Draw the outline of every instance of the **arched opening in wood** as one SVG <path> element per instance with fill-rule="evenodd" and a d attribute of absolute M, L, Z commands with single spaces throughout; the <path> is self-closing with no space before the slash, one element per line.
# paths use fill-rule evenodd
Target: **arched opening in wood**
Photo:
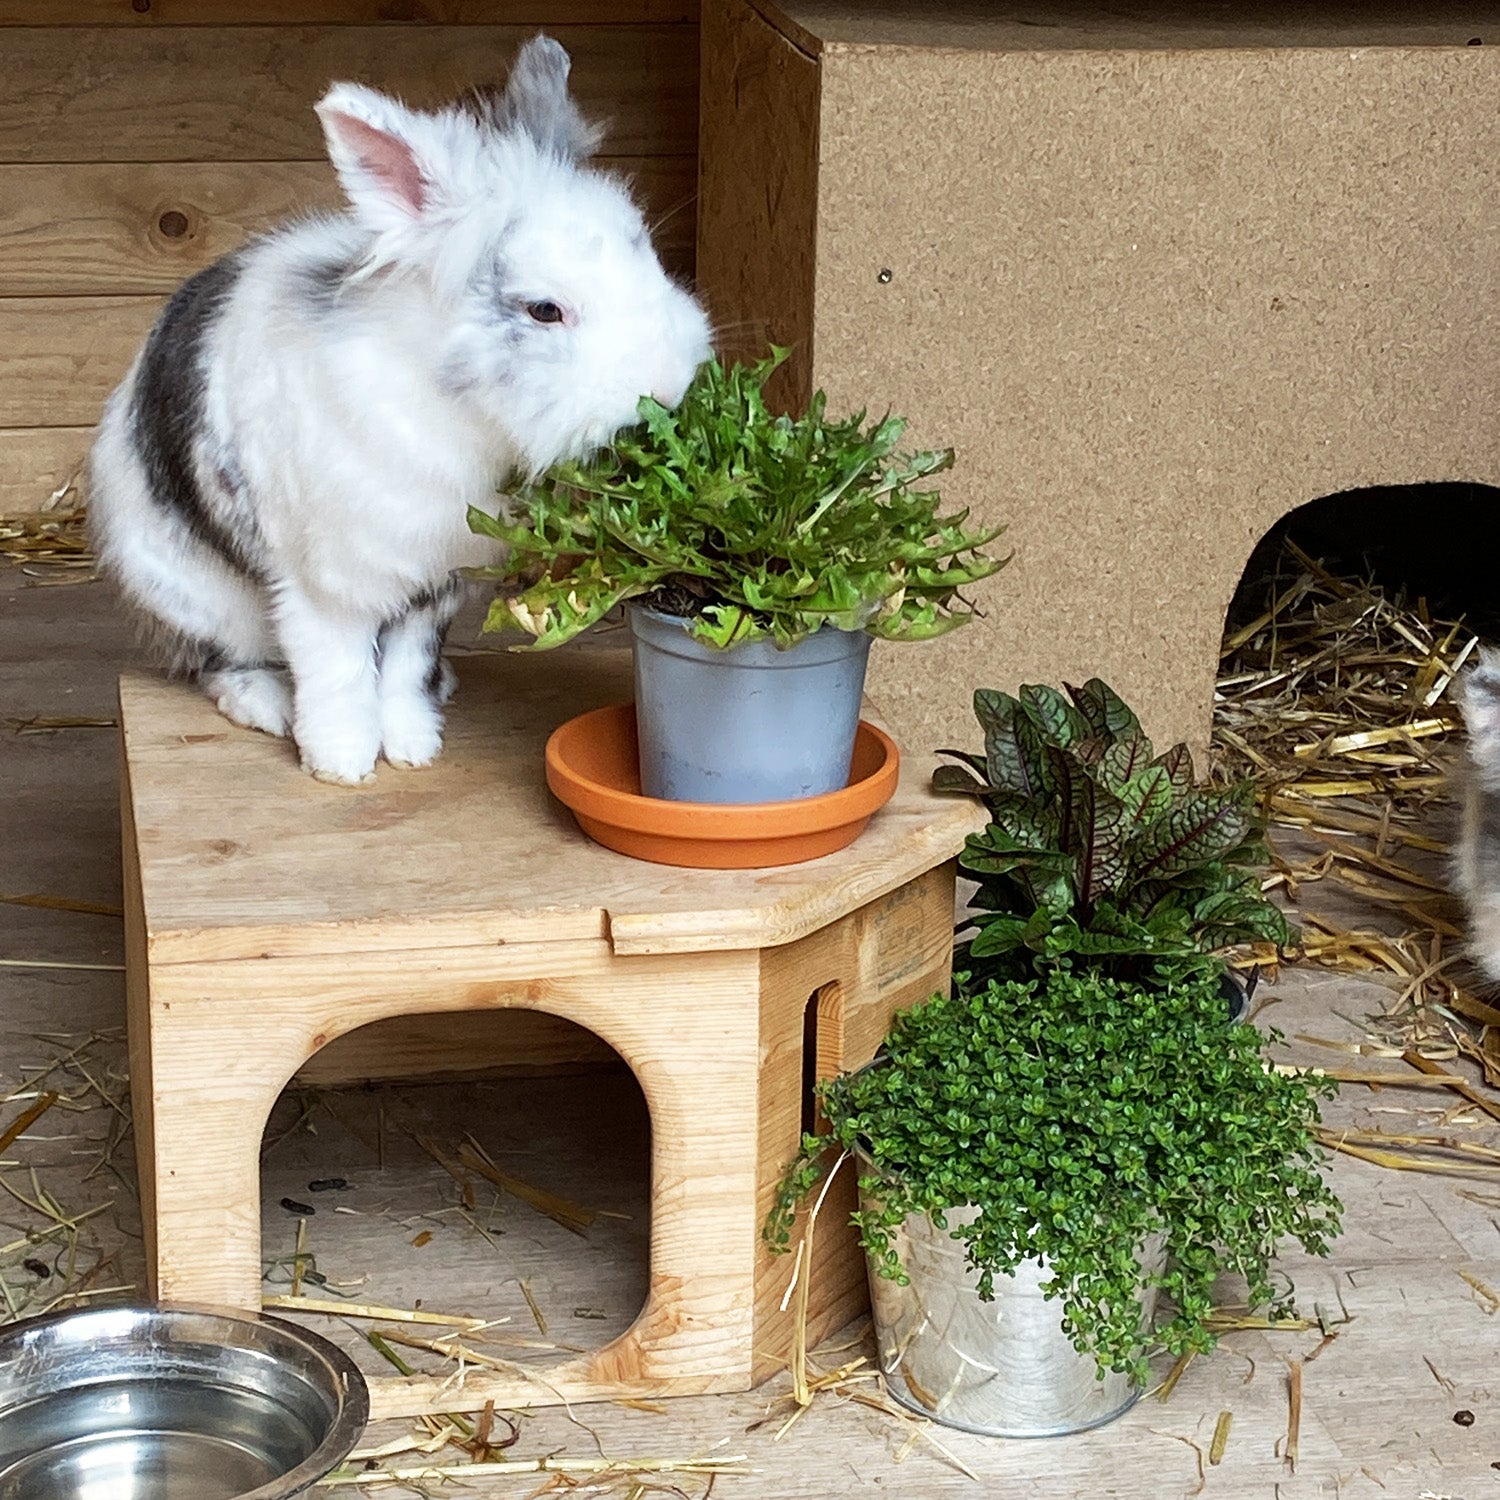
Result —
<path fill-rule="evenodd" d="M 443 1375 L 458 1369 L 458 1354 L 481 1370 L 527 1371 L 544 1383 L 548 1370 L 610 1342 L 631 1327 L 646 1301 L 649 1277 L 651 1121 L 645 1095 L 628 1065 L 596 1035 L 561 1017 L 526 1008 L 393 1017 L 347 1033 L 316 1054 L 279 1095 L 261 1145 L 263 1294 L 269 1310 L 294 1317 L 344 1346 L 369 1377 L 394 1376 L 404 1368 Z M 334 1310 L 313 1312 L 286 1306 L 293 1298 Z"/>

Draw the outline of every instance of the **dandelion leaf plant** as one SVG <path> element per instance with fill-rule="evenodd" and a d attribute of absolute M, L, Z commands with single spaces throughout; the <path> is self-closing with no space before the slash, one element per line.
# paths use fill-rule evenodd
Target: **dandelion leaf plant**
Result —
<path fill-rule="evenodd" d="M 511 586 L 491 606 L 486 630 L 522 629 L 536 649 L 561 646 L 626 600 L 641 599 L 689 619 L 691 634 L 715 648 L 768 637 L 785 648 L 826 625 L 901 641 L 931 638 L 965 623 L 974 611 L 959 592 L 1004 565 L 982 550 L 1002 528 L 969 526 L 967 512 L 939 515 L 940 494 L 918 485 L 952 465 L 952 451 L 898 452 L 906 423 L 895 416 L 868 425 L 864 414 L 831 419 L 820 391 L 800 416 L 773 415 L 765 403 L 764 384 L 788 353 L 778 349 L 756 365 L 704 363 L 681 403 L 674 410 L 643 397 L 639 425 L 618 435 L 610 449 L 591 459 L 560 463 L 530 483 L 512 485 L 500 515 L 470 510 L 471 529 L 508 544 L 508 563 L 488 574 Z"/>

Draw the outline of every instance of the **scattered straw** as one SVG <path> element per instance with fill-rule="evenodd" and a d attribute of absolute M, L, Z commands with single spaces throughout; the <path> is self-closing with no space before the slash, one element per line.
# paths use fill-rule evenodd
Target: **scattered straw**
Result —
<path fill-rule="evenodd" d="M 594 1211 L 561 1196 L 536 1187 L 498 1168 L 476 1139 L 471 1134 L 459 1148 L 458 1159 L 461 1164 L 576 1234 L 583 1236 L 598 1216 Z"/>
<path fill-rule="evenodd" d="M 480 1365 L 509 1373 L 522 1373 L 528 1378 L 539 1378 L 513 1361 L 472 1348 L 455 1340 L 445 1339 L 428 1340 L 392 1329 L 378 1330 L 385 1340 L 405 1347 L 433 1353 L 461 1364 Z M 484 1333 L 486 1341 L 529 1351 L 579 1353 L 588 1352 L 584 1347 L 568 1343 L 548 1342 L 510 1335 L 494 1335 L 487 1331 L 495 1325 L 486 1322 L 477 1329 L 469 1330 L 470 1334 Z"/>
<path fill-rule="evenodd" d="M 40 583 L 50 584 L 88 582 L 94 577 L 96 564 L 87 535 L 85 511 L 80 507 L 62 509 L 58 503 L 72 490 L 75 480 L 71 479 L 52 496 L 48 509 L 0 516 L 0 558 L 14 565 L 26 576 Z"/>
<path fill-rule="evenodd" d="M 1190 1350 L 1179 1357 L 1155 1394 L 1160 1402 L 1164 1403 L 1170 1398 L 1182 1376 L 1195 1356 L 1195 1351 Z"/>
<path fill-rule="evenodd" d="M 48 734 L 63 730 L 94 729 L 117 729 L 118 723 L 117 719 L 93 716 L 59 716 L 34 715 L 24 718 L 12 718 L 8 721 L 17 735 Z"/>
<path fill-rule="evenodd" d="M 292 1264 L 292 1278 L 290 1292 L 290 1298 L 294 1300 L 300 1296 L 304 1273 L 307 1266 L 306 1243 L 306 1217 L 299 1217 L 297 1223 Z"/>
<path fill-rule="evenodd" d="M 1449 1081 L 1449 1087 L 1496 1120 L 1500 1120 L 1500 1105 L 1465 1080 Z M 1444 1071 L 1414 1051 L 1408 1050 L 1403 1056 L 1403 1060 L 1427 1076 L 1441 1076 Z"/>
<path fill-rule="evenodd" d="M 1500 1180 L 1500 1163 L 1475 1163 L 1446 1160 L 1436 1156 L 1419 1155 L 1412 1152 L 1387 1149 L 1361 1143 L 1351 1138 L 1352 1132 L 1316 1127 L 1315 1133 L 1319 1141 L 1330 1149 L 1388 1169 L 1454 1176 L 1477 1176 L 1492 1180 Z"/>
<path fill-rule="evenodd" d="M 416 1309 L 405 1309 L 368 1304 L 317 1299 L 298 1296 L 267 1296 L 262 1299 L 262 1307 L 275 1310 L 291 1310 L 364 1320 L 418 1324 L 458 1328 L 466 1332 L 471 1332 L 491 1326 L 488 1320 L 453 1314 Z"/>
<path fill-rule="evenodd" d="M 121 964 L 5 958 L 0 958 L 0 967 L 24 969 L 108 972 L 124 972 L 125 966 Z"/>
<path fill-rule="evenodd" d="M 118 1198 L 111 1192 L 102 1202 L 91 1182 L 106 1171 L 128 1186 L 112 1160 L 129 1124 L 122 1034 L 112 1031 L 39 1036 L 33 1039 L 49 1048 L 49 1061 L 19 1067 L 15 1081 L 0 1089 L 0 1105 L 15 1106 L 15 1113 L 0 1134 L 0 1152 L 34 1158 L 0 1171 L 0 1196 L 10 1205 L 3 1216 L 14 1229 L 0 1248 L 0 1319 L 32 1316 L 138 1290 L 123 1280 L 118 1263 Z M 44 1115 L 49 1117 L 47 1136 L 31 1133 Z"/>
<path fill-rule="evenodd" d="M 1485 1313 L 1492 1316 L 1500 1309 L 1500 1293 L 1498 1293 L 1473 1273 L 1465 1269 L 1460 1269 L 1457 1274 L 1467 1283 L 1476 1295 L 1476 1299 Z"/>
<path fill-rule="evenodd" d="M 1283 1317 L 1270 1317 L 1245 1313 L 1240 1309 L 1221 1307 L 1211 1310 L 1205 1321 L 1205 1327 L 1217 1334 L 1241 1331 L 1307 1331 L 1318 1326 L 1317 1322 L 1304 1318 L 1291 1316 Z"/>
<path fill-rule="evenodd" d="M 0 904 L 16 905 L 26 907 L 116 917 L 123 917 L 123 908 L 116 905 L 35 893 L 13 894 L 0 893 Z"/>
<path fill-rule="evenodd" d="M 1171 1439 L 1185 1445 L 1193 1451 L 1197 1467 L 1198 1484 L 1192 1489 L 1184 1493 L 1189 1497 L 1195 1496 L 1202 1492 L 1207 1482 L 1203 1451 L 1193 1439 L 1180 1434 L 1150 1427 L 1150 1433 Z"/>
<path fill-rule="evenodd" d="M 59 1096 L 54 1091 L 42 1095 L 0 1134 L 0 1152 L 5 1151 L 17 1140 L 43 1115 L 57 1103 Z"/>
<path fill-rule="evenodd" d="M 576 1234 L 583 1236 L 598 1216 L 594 1211 L 563 1197 L 538 1188 L 500 1169 L 471 1135 L 460 1147 L 456 1158 L 430 1137 L 412 1131 L 412 1137 L 420 1148 L 447 1171 L 468 1195 L 473 1193 L 468 1173 L 480 1176 Z"/>
<path fill-rule="evenodd" d="M 545 1336 L 548 1332 L 548 1324 L 533 1293 L 528 1279 L 523 1278 L 519 1280 L 519 1286 L 539 1332 Z"/>
<path fill-rule="evenodd" d="M 748 1460 L 745 1454 L 713 1459 L 619 1458 L 586 1459 L 557 1456 L 390 1469 L 366 1469 L 356 1472 L 340 1470 L 320 1482 L 325 1487 L 385 1484 L 416 1485 L 448 1479 L 470 1479 L 530 1474 L 581 1475 L 595 1477 L 667 1474 L 710 1475 L 735 1472 Z"/>
<path fill-rule="evenodd" d="M 1301 1360 L 1292 1360 L 1289 1367 L 1288 1426 L 1285 1450 L 1285 1458 L 1291 1470 L 1295 1472 L 1299 1454 L 1300 1425 L 1302 1404 L 1302 1387 L 1303 1365 Z"/>
<path fill-rule="evenodd" d="M 1300 864 L 1280 852 L 1272 882 L 1298 903 L 1304 930 L 1301 960 L 1367 977 L 1390 986 L 1408 1045 L 1421 1046 L 1443 1028 L 1428 1017 L 1430 1006 L 1453 1006 L 1467 992 L 1445 945 L 1458 934 L 1437 857 L 1444 847 L 1421 830 L 1447 789 L 1447 774 L 1462 727 L 1452 684 L 1477 641 L 1459 622 L 1433 621 L 1393 600 L 1373 583 L 1336 577 L 1293 544 L 1288 544 L 1282 581 L 1262 615 L 1224 641 L 1213 735 L 1215 774 L 1256 779 L 1273 829 L 1294 833 L 1320 851 Z M 1352 931 L 1322 906 L 1316 893 L 1325 886 L 1374 905 L 1382 922 Z M 1279 957 L 1272 948 L 1257 957 L 1270 965 Z"/>
<path fill-rule="evenodd" d="M 1234 1414 L 1229 1410 L 1224 1410 L 1219 1413 L 1209 1450 L 1208 1462 L 1212 1467 L 1220 1464 L 1226 1450 Z"/>

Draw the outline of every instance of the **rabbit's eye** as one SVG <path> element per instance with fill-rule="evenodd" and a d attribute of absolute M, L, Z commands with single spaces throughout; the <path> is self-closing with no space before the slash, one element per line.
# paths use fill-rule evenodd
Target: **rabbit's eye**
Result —
<path fill-rule="evenodd" d="M 526 310 L 531 318 L 535 321 L 542 324 L 555 324 L 563 322 L 565 316 L 562 309 L 556 302 L 543 300 L 529 303 Z"/>

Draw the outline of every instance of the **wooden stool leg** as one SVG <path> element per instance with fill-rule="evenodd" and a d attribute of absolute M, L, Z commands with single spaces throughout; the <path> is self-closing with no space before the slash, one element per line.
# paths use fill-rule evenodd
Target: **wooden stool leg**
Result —
<path fill-rule="evenodd" d="M 772 1205 L 782 1172 L 796 1153 L 807 1111 L 806 1084 L 870 1062 L 886 1033 L 893 1013 L 948 987 L 951 973 L 955 868 L 952 862 L 933 870 L 805 940 L 762 953 L 762 1037 L 775 1040 L 763 1053 L 760 1114 L 761 1138 L 756 1230 L 755 1382 L 785 1367 L 791 1351 L 793 1320 L 779 1305 L 793 1269 L 791 1256 L 773 1256 L 758 1233 Z M 823 1204 L 813 1244 L 807 1324 L 808 1341 L 813 1344 L 855 1318 L 868 1303 L 864 1259 L 848 1220 L 854 1205 L 855 1170 L 846 1162 Z"/>
<path fill-rule="evenodd" d="M 259 1151 L 268 1114 L 297 1059 L 285 1057 L 286 1038 L 243 1031 L 227 1041 L 210 997 L 190 990 L 191 981 L 174 974 L 149 984 L 144 975 L 132 976 L 130 1003 L 131 1091 L 136 1134 L 149 1295 L 166 1301 L 197 1302 L 252 1310 L 260 1307 L 262 1277 Z"/>

